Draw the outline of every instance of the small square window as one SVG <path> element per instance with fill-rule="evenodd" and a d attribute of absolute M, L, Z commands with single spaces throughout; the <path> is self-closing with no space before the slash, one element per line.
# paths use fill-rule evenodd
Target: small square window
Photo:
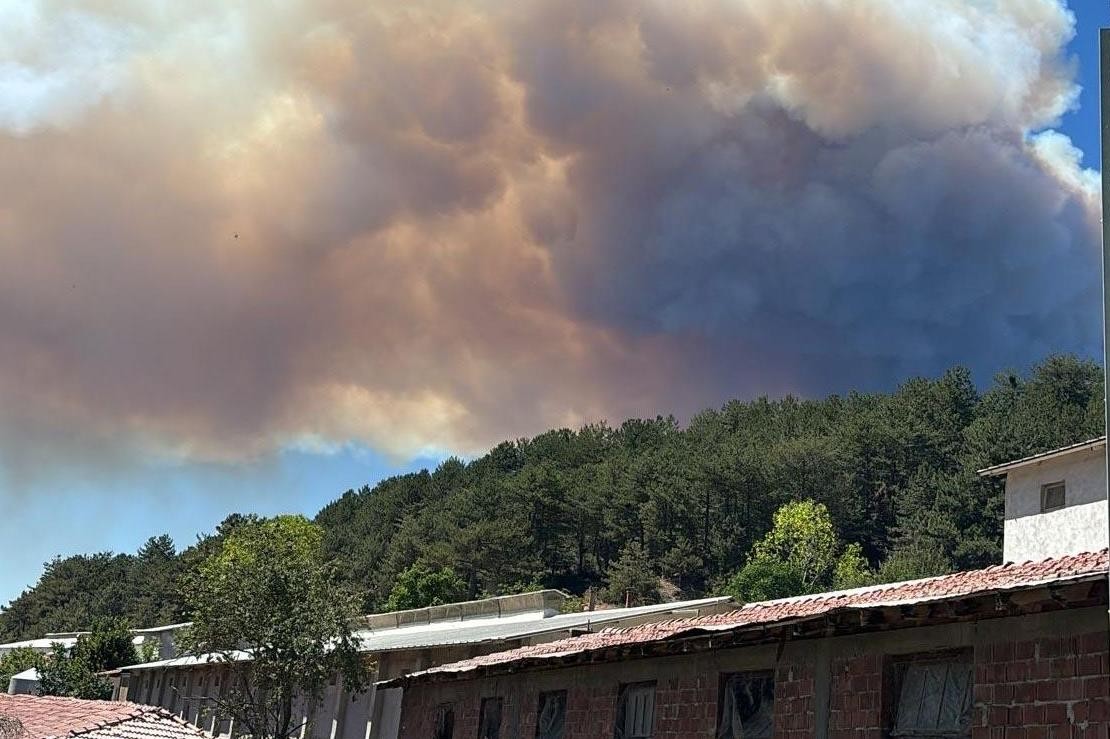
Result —
<path fill-rule="evenodd" d="M 482 699 L 480 707 L 478 739 L 499 739 L 503 701 L 501 697 L 490 697 Z"/>
<path fill-rule="evenodd" d="M 1041 491 L 1041 509 L 1042 513 L 1050 512 L 1064 508 L 1066 503 L 1065 494 L 1065 483 L 1061 481 L 1042 486 Z"/>
<path fill-rule="evenodd" d="M 654 702 L 656 685 L 654 681 L 621 685 L 617 706 L 615 733 L 615 739 L 650 739 L 653 733 L 654 717 Z"/>
<path fill-rule="evenodd" d="M 567 693 L 564 689 L 559 691 L 543 692 L 539 694 L 537 709 L 537 719 L 535 736 L 539 739 L 563 739 L 567 699 Z"/>
<path fill-rule="evenodd" d="M 774 675 L 772 671 L 734 673 L 722 675 L 718 706 L 717 739 L 772 739 L 774 724 Z"/>
<path fill-rule="evenodd" d="M 894 712 L 891 736 L 924 739 L 958 738 L 968 736 L 971 718 L 972 696 L 972 663 L 968 652 L 909 657 L 895 664 L 895 673 L 897 702 Z"/>
<path fill-rule="evenodd" d="M 452 739 L 454 727 L 454 719 L 453 704 L 440 704 L 435 710 L 434 732 L 433 739 Z"/>

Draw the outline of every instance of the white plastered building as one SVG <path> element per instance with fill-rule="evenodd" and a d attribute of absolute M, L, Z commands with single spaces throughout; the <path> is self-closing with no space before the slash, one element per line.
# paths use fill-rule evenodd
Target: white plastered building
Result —
<path fill-rule="evenodd" d="M 1003 557 L 1006 562 L 1032 561 L 1106 549 L 1110 540 L 1110 524 L 1108 520 L 1106 436 L 980 470 L 982 476 L 1005 477 L 1004 546 Z"/>

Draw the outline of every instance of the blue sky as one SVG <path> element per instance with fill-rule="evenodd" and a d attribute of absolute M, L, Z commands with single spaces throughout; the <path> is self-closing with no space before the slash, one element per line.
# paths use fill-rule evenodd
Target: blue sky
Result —
<path fill-rule="evenodd" d="M 1068 50 L 1079 59 L 1078 80 L 1082 88 L 1078 108 L 1065 115 L 1060 129 L 1067 134 L 1083 153 L 1084 166 L 1095 169 L 1099 169 L 1099 92 L 1098 45 L 1099 27 L 1110 26 L 1110 3 L 1105 0 L 1071 0 L 1069 6 L 1076 17 L 1077 33 Z"/>
<path fill-rule="evenodd" d="M 6 549 L 0 576 L 0 599 L 9 600 L 37 579 L 44 561 L 53 556 L 102 551 L 133 552 L 150 536 L 168 532 L 181 549 L 193 542 L 199 533 L 210 531 L 230 512 L 250 512 L 266 515 L 295 512 L 311 516 L 342 493 L 393 475 L 437 464 L 435 459 L 392 460 L 363 448 L 352 446 L 327 454 L 293 451 L 254 464 L 153 466 L 86 480 L 60 479 L 38 485 L 15 498 L 0 522 L 3 539 L 19 543 Z"/>
<path fill-rule="evenodd" d="M 1068 25 L 1052 0 L 1034 0 L 1045 34 L 1014 34 L 1005 0 L 953 8 L 953 23 L 934 23 L 929 0 L 892 0 L 870 16 L 802 2 L 613 5 L 613 14 L 577 11 L 597 0 L 536 1 L 544 12 L 503 15 L 474 0 L 471 13 L 405 14 L 387 0 L 264 3 L 163 4 L 155 14 L 124 4 L 110 16 L 32 1 L 0 4 L 0 24 L 16 28 L 16 64 L 0 63 L 0 230 L 0 256 L 20 269 L 0 269 L 0 536 L 5 546 L 0 603 L 35 582 L 46 559 L 85 551 L 133 552 L 148 537 L 168 532 L 182 548 L 233 512 L 313 514 L 344 491 L 551 427 L 669 412 L 681 418 L 730 398 L 890 388 L 910 375 L 966 363 L 982 383 L 1003 367 L 1024 367 L 1057 350 L 1100 356 L 1090 183 L 1057 139 L 1022 147 L 1021 135 L 1057 116 L 1055 68 L 1039 75 L 1037 42 L 1062 43 Z M 1079 105 L 1059 121 L 1090 169 L 1098 166 L 1098 27 L 1110 24 L 1110 2 L 1072 0 L 1079 27 L 1067 50 L 1078 58 Z M 906 48 L 936 49 L 874 72 L 877 54 L 902 54 Z M 640 59 L 612 39 L 634 38 L 652 46 Z M 750 28 L 787 29 L 774 39 L 759 39 Z M 725 17 L 742 7 L 757 19 Z"/>

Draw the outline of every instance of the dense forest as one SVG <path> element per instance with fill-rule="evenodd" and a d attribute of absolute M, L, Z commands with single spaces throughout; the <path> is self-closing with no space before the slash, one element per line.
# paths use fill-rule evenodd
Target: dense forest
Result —
<path fill-rule="evenodd" d="M 470 463 L 450 458 L 435 469 L 386 479 L 372 487 L 346 493 L 317 513 L 330 553 L 369 611 L 405 605 L 397 590 L 416 591 L 420 573 L 443 580 L 458 598 L 505 593 L 543 586 L 580 594 L 593 585 L 603 587 L 620 571 L 646 570 L 663 585 L 662 594 L 690 596 L 717 591 L 746 564 L 783 504 L 810 500 L 826 508 L 839 541 L 855 546 L 871 568 L 897 561 L 902 576 L 989 565 L 1001 558 L 1002 484 L 978 477 L 976 469 L 1102 434 L 1102 373 L 1096 363 L 1057 355 L 1024 374 L 1005 373 L 980 392 L 966 369 L 956 368 L 935 379 L 911 379 L 892 393 L 859 393 L 816 400 L 797 399 L 734 401 L 696 415 L 684 428 L 672 418 L 632 419 L 616 427 L 600 425 L 550 431 L 530 439 L 503 442 Z M 217 530 L 179 552 L 168 536 L 152 537 L 135 555 L 102 553 L 53 560 L 37 583 L 0 612 L 0 637 L 11 640 L 80 627 L 101 616 L 123 616 L 138 627 L 172 622 L 186 615 L 177 582 L 246 517 L 232 514 Z"/>

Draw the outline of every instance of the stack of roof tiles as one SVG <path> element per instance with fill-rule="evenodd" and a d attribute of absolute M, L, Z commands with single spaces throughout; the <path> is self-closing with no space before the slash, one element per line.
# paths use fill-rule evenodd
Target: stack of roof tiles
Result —
<path fill-rule="evenodd" d="M 924 579 L 747 604 L 733 611 L 701 617 L 653 623 L 622 629 L 607 629 L 599 632 L 477 657 L 434 667 L 408 677 L 440 673 L 467 673 L 480 668 L 528 661 L 550 659 L 713 631 L 724 631 L 763 626 L 813 617 L 849 609 L 866 609 L 952 599 L 1059 583 L 1106 573 L 1108 568 L 1108 551 L 1093 552 L 1034 562 L 1012 563 Z"/>
<path fill-rule="evenodd" d="M 22 732 L 21 739 L 59 739 L 63 737 L 81 737 L 85 739 L 197 739 L 206 735 L 177 717 L 160 708 L 126 702 L 86 700 L 74 698 L 0 694 L 0 715 L 18 722 Z"/>

